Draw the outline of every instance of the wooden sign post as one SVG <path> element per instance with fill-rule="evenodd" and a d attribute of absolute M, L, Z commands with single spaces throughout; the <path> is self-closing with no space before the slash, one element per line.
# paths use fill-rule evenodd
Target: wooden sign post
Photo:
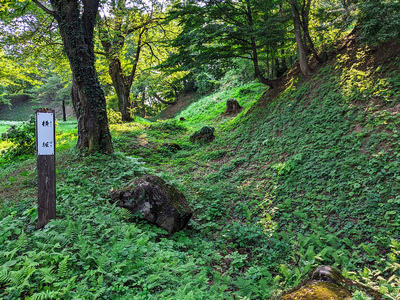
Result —
<path fill-rule="evenodd" d="M 40 228 L 46 225 L 50 219 L 56 219 L 56 179 L 55 156 L 55 115 L 54 110 L 42 109 L 36 109 L 36 138 L 37 160 L 38 195 L 38 227 Z"/>

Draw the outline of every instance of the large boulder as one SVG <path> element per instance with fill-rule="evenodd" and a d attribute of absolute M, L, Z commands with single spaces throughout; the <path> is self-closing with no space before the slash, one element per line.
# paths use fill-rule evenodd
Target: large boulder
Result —
<path fill-rule="evenodd" d="M 304 281 L 294 288 L 284 293 L 280 299 L 281 300 L 328 300 L 326 299 L 335 300 L 351 300 L 353 291 L 362 291 L 368 296 L 375 300 L 379 300 L 384 299 L 382 294 L 376 291 L 371 288 L 358 283 L 346 278 L 337 270 L 329 266 L 320 266 L 311 274 L 310 279 Z"/>
<path fill-rule="evenodd" d="M 162 178 L 151 175 L 146 175 L 132 181 L 126 186 L 120 189 L 111 191 L 110 196 L 112 203 L 117 203 L 117 206 L 125 208 L 134 213 L 140 213 L 144 219 L 166 230 L 170 235 L 184 228 L 188 223 L 193 213 L 187 203 L 184 195 L 179 190 L 172 186 L 167 184 Z"/>

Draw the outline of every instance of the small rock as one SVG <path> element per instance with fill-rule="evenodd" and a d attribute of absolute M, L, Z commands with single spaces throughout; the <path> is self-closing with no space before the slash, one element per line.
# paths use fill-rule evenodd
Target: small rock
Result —
<path fill-rule="evenodd" d="M 327 282 L 329 282 L 333 283 L 337 285 L 343 284 L 346 281 L 344 277 L 339 271 L 335 269 L 330 266 L 322 266 L 320 267 L 319 267 L 313 272 L 311 276 L 311 280 Z"/>
<path fill-rule="evenodd" d="M 232 98 L 233 99 L 228 99 L 226 103 L 227 108 L 223 114 L 224 115 L 235 115 L 239 113 L 243 108 L 240 105 L 237 100 Z"/>
<path fill-rule="evenodd" d="M 200 130 L 195 132 L 191 135 L 189 139 L 193 143 L 197 141 L 206 142 L 210 142 L 214 140 L 215 138 L 214 133 L 215 129 L 213 127 L 207 126 L 205 126 L 200 129 Z"/>
<path fill-rule="evenodd" d="M 177 152 L 183 149 L 181 147 L 179 144 L 175 143 L 165 143 L 160 146 L 164 148 L 165 148 L 172 152 Z"/>

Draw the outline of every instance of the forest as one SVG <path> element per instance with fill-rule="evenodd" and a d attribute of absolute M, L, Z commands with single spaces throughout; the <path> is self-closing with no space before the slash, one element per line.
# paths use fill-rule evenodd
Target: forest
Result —
<path fill-rule="evenodd" d="M 0 299 L 182 299 L 361 300 L 400 299 L 400 0 L 0 0 Z M 35 111 L 42 108 L 55 110 L 55 136 L 56 218 L 39 227 L 37 148 Z M 151 193 L 143 188 L 133 191 L 141 180 L 151 179 L 173 195 L 169 201 L 185 220 L 174 229 L 148 218 L 148 203 L 138 212 L 131 209 Z"/>

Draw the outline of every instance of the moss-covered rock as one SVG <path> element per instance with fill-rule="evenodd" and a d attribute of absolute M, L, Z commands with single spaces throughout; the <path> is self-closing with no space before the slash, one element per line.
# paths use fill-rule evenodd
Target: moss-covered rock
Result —
<path fill-rule="evenodd" d="M 312 272 L 310 277 L 294 288 L 286 292 L 282 295 L 281 300 L 351 300 L 353 291 L 363 291 L 367 296 L 371 297 L 375 300 L 379 300 L 384 299 L 382 294 L 376 291 L 371 288 L 358 283 L 346 278 L 337 270 L 329 266 L 322 266 L 317 268 L 314 272 Z"/>
<path fill-rule="evenodd" d="M 351 295 L 349 291 L 343 287 L 340 287 L 335 284 L 330 282 L 325 282 L 311 281 L 302 286 L 297 290 L 293 292 L 282 297 L 281 300 L 347 300 L 351 299 Z"/>
<path fill-rule="evenodd" d="M 193 213 L 187 203 L 184 195 L 179 190 L 172 186 L 167 184 L 162 178 L 151 175 L 146 175 L 132 181 L 126 186 L 120 189 L 112 191 L 110 193 L 111 202 L 117 203 L 117 206 L 125 208 L 134 213 L 140 213 L 144 219 L 164 229 L 172 234 L 184 228 L 188 223 Z"/>

